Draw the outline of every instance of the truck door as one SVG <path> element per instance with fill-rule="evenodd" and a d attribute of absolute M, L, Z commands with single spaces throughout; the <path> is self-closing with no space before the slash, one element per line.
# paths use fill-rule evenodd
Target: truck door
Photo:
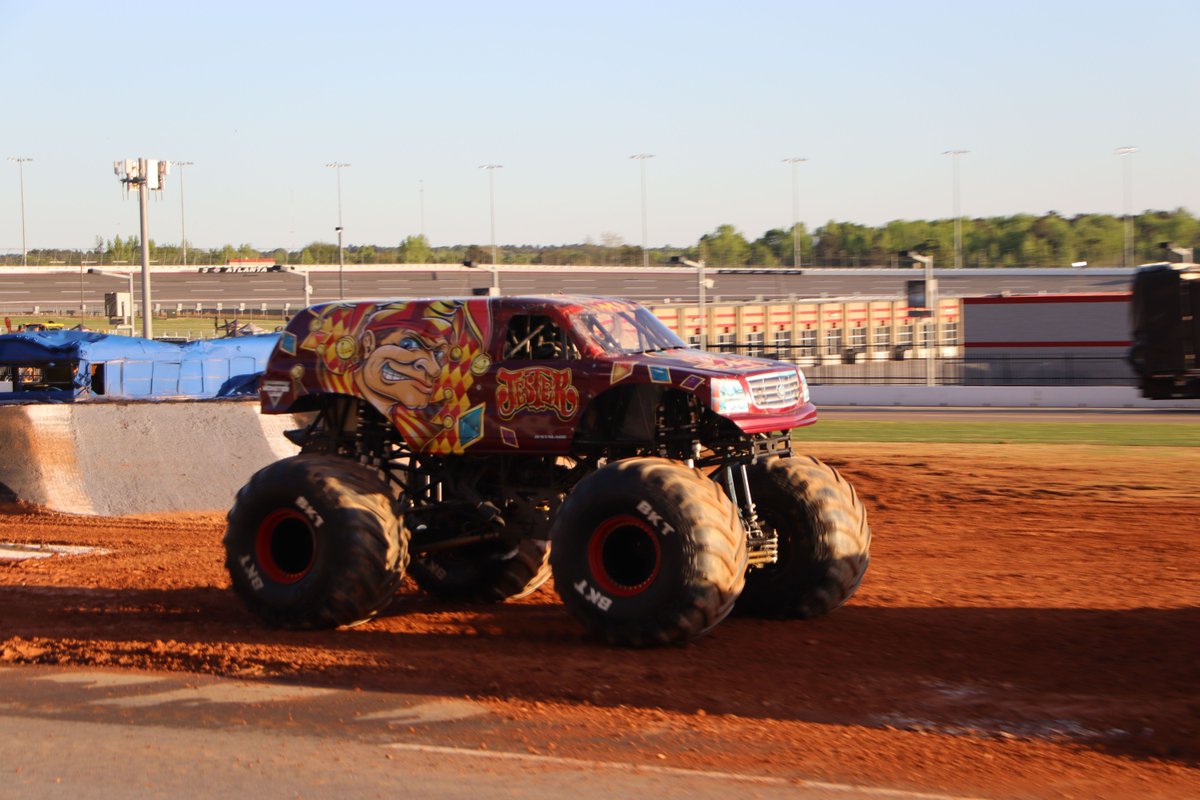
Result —
<path fill-rule="evenodd" d="M 577 382 L 580 352 L 568 326 L 553 306 L 517 310 L 505 319 L 497 319 L 496 349 L 498 360 L 489 374 L 490 384 L 487 388 L 488 435 L 498 437 L 500 445 L 527 452 L 566 453 L 570 449 L 582 400 Z"/>

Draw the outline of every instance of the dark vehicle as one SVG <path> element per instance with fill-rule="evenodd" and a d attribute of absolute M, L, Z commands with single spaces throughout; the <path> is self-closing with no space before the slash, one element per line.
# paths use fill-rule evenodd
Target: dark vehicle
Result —
<path fill-rule="evenodd" d="M 793 455 L 791 432 L 816 420 L 803 374 L 792 364 L 691 349 L 646 309 L 626 301 L 570 297 L 480 297 L 461 299 L 325 304 L 306 309 L 289 323 L 270 359 L 259 389 L 264 413 L 316 412 L 310 427 L 288 433 L 302 452 L 261 469 L 242 489 L 229 513 L 225 544 L 233 587 L 249 608 L 270 624 L 292 628 L 332 627 L 366 620 L 388 603 L 405 573 L 435 597 L 464 601 L 500 601 L 529 594 L 551 575 L 563 603 L 590 631 L 612 643 L 635 646 L 686 642 L 714 628 L 733 608 L 766 617 L 803 618 L 829 613 L 853 595 L 868 565 L 870 533 L 862 502 L 837 471 L 813 458 Z"/>
<path fill-rule="evenodd" d="M 1141 268 L 1135 274 L 1132 293 L 1131 317 L 1133 342 L 1129 352 L 1129 361 L 1139 377 L 1142 396 L 1152 399 L 1200 398 L 1200 266 L 1193 264 L 1156 264 Z"/>

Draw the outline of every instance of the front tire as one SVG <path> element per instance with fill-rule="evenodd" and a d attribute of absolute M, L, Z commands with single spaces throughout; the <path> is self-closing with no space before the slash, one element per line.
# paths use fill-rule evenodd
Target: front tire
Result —
<path fill-rule="evenodd" d="M 631 458 L 610 464 L 582 479 L 562 506 L 553 525 L 551 559 L 556 589 L 566 607 L 594 634 L 615 645 L 646 646 L 688 642 L 706 633 L 727 616 L 743 586 L 747 559 L 746 538 L 735 507 L 721 489 L 699 471 L 662 458 Z"/>
<path fill-rule="evenodd" d="M 825 614 L 844 604 L 856 591 L 868 566 L 871 534 L 865 509 L 852 486 L 835 469 L 814 458 L 771 457 L 748 467 L 748 476 L 757 514 L 765 529 L 773 529 L 779 537 L 779 562 L 751 570 L 738 604 L 739 612 L 770 618 L 810 618 Z"/>
<path fill-rule="evenodd" d="M 392 599 L 407 564 L 408 532 L 394 510 L 392 495 L 378 472 L 347 458 L 329 455 L 303 454 L 280 460 L 258 471 L 240 491 L 227 517 L 226 564 L 235 591 L 249 609 L 271 626 L 295 629 L 328 628 L 365 622 Z"/>

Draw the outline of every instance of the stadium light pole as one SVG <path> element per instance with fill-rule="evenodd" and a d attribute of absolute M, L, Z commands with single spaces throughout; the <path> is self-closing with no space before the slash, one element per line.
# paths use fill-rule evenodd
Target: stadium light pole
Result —
<path fill-rule="evenodd" d="M 952 180 L 952 200 L 954 219 L 954 240 L 955 260 L 954 267 L 959 270 L 962 266 L 962 234 L 960 202 L 959 157 L 971 152 L 967 150 L 947 150 L 942 154 L 951 156 L 953 161 Z"/>
<path fill-rule="evenodd" d="M 29 157 L 23 157 L 13 156 L 6 159 L 18 164 L 19 172 L 19 184 L 21 217 L 22 239 L 22 266 L 27 267 L 27 261 L 26 226 L 25 213 L 25 207 L 23 185 L 23 170 L 24 164 L 32 161 L 33 159 Z"/>
<path fill-rule="evenodd" d="M 114 172 L 126 188 L 132 186 L 137 189 L 140 215 L 142 306 L 142 337 L 148 340 L 153 339 L 152 320 L 148 210 L 148 191 L 161 191 L 171 163 L 171 161 L 141 159 L 114 161 Z"/>
<path fill-rule="evenodd" d="M 495 170 L 503 168 L 501 164 L 483 164 L 479 168 L 487 171 L 489 181 L 490 227 L 492 258 L 492 289 L 494 294 L 499 294 L 498 257 L 495 230 L 495 207 L 494 176 Z"/>
<path fill-rule="evenodd" d="M 807 162 L 808 158 L 796 157 L 784 158 L 783 162 L 791 165 L 792 179 L 792 212 L 793 266 L 797 268 L 801 267 L 799 239 L 799 214 L 798 210 L 799 198 L 798 168 L 800 164 Z"/>
<path fill-rule="evenodd" d="M 342 211 L 341 170 L 352 165 L 348 163 L 335 161 L 326 164 L 327 167 L 335 169 L 337 174 L 338 225 L 336 227 L 338 238 L 339 278 L 339 300 L 344 300 L 344 281 L 343 277 L 344 267 L 343 228 Z"/>
<path fill-rule="evenodd" d="M 1138 149 L 1132 146 L 1123 146 L 1115 149 L 1114 154 L 1122 158 L 1123 164 L 1123 202 L 1124 224 L 1124 242 L 1123 265 L 1127 269 L 1132 265 L 1133 257 L 1133 231 L 1131 211 L 1132 201 L 1132 156 Z"/>
<path fill-rule="evenodd" d="M 184 192 L 184 168 L 188 166 L 192 166 L 194 162 L 186 161 L 173 161 L 172 163 L 179 168 L 180 201 L 181 209 L 181 236 L 182 266 L 187 266 L 186 217 L 185 215 Z"/>
<path fill-rule="evenodd" d="M 647 229 L 646 173 L 646 161 L 656 156 L 646 153 L 630 155 L 631 159 L 639 161 L 640 165 L 641 207 L 642 246 L 643 254 L 643 267 L 648 268 L 649 263 Z"/>

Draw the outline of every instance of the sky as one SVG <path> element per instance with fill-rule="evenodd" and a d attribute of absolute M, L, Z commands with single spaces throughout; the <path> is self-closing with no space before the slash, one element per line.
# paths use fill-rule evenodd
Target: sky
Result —
<path fill-rule="evenodd" d="M 1194 53 L 1200 1 L 1168 0 L 1140 4 L 1069 0 L 956 2 L 839 0 L 452 2 L 257 2 L 0 0 L 1 158 L 31 158 L 29 162 L 0 161 L 0 253 L 20 253 L 23 207 L 27 248 L 93 248 L 97 238 L 129 237 L 140 230 L 136 194 L 126 195 L 111 162 L 132 157 L 184 161 L 149 205 L 150 239 L 177 245 L 184 229 L 191 247 L 249 244 L 261 250 L 335 241 L 340 208 L 346 244 L 391 246 L 422 232 L 433 245 L 490 244 L 493 219 L 499 245 L 554 245 L 617 238 L 650 247 L 690 245 L 725 223 L 753 239 L 798 217 L 811 230 L 831 220 L 877 225 L 893 219 L 951 218 L 955 209 L 952 149 L 969 151 L 959 157 L 959 207 L 963 215 L 1123 213 L 1128 185 L 1132 210 L 1185 208 L 1200 214 L 1200 61 Z M 1113 153 L 1123 145 L 1139 148 L 1131 157 Z"/>

